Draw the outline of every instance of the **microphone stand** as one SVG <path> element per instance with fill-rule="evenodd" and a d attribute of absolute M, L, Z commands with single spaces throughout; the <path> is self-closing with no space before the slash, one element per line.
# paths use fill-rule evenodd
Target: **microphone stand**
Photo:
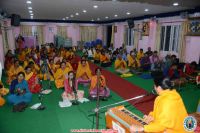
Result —
<path fill-rule="evenodd" d="M 97 72 L 97 98 L 96 107 L 97 111 L 95 112 L 96 114 L 96 129 L 100 128 L 99 127 L 99 102 L 100 98 L 99 100 L 99 94 L 100 82 L 100 78 L 101 74 L 99 69 Z"/>
<path fill-rule="evenodd" d="M 102 109 L 110 107 L 116 105 L 124 103 L 130 101 L 139 99 L 149 95 L 151 94 L 144 94 L 139 96 L 138 96 L 125 100 L 111 104 L 107 105 L 97 108 L 96 107 L 93 111 L 96 113 L 100 111 Z"/>
<path fill-rule="evenodd" d="M 43 104 L 43 97 L 44 97 L 42 93 L 43 89 L 43 86 L 42 81 L 40 81 L 42 89 L 41 90 L 39 93 L 38 97 L 41 104 L 37 109 L 40 110 L 44 110 L 46 108 Z"/>
<path fill-rule="evenodd" d="M 72 88 L 74 93 L 75 99 L 72 103 L 74 105 L 79 105 L 77 93 L 76 88 L 74 86 L 74 82 L 71 83 L 73 83 Z"/>

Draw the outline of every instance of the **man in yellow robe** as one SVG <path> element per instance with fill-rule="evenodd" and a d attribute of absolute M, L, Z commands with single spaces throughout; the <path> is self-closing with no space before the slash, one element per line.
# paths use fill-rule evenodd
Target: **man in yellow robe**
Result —
<path fill-rule="evenodd" d="M 140 59 L 145 56 L 144 55 L 143 49 L 139 49 L 141 50 L 137 53 L 137 59 L 140 60 L 142 60 Z"/>
<path fill-rule="evenodd" d="M 150 112 L 148 116 L 146 114 L 144 117 L 144 121 L 148 124 L 143 126 L 145 127 L 139 127 L 135 125 L 131 126 L 130 130 L 134 133 L 136 132 L 159 133 L 187 133 L 187 132 L 184 128 L 184 120 L 188 115 L 181 97 L 172 87 L 172 83 L 171 82 L 168 78 L 164 78 L 163 73 L 161 72 L 156 71 L 152 73 L 152 77 L 154 78 L 154 88 L 158 95 L 154 103 L 154 108 L 152 112 Z"/>
<path fill-rule="evenodd" d="M 63 87 L 64 87 L 64 80 L 65 80 L 68 73 L 68 72 L 73 70 L 71 64 L 67 62 L 68 63 L 62 62 L 61 64 L 61 68 L 58 69 L 54 75 L 56 87 L 59 89 Z"/>
<path fill-rule="evenodd" d="M 92 75 L 91 69 L 90 69 L 89 65 L 86 60 L 82 59 L 79 65 L 78 66 L 77 72 L 76 75 L 76 80 L 77 78 L 76 83 L 77 88 L 78 86 L 78 84 L 81 83 L 86 85 L 87 84 L 90 82 Z"/>
<path fill-rule="evenodd" d="M 121 55 L 118 55 L 118 57 L 115 62 L 115 71 L 121 74 L 124 74 L 129 72 L 129 69 L 127 69 L 127 63 L 123 60 Z"/>
<path fill-rule="evenodd" d="M 128 66 L 128 67 L 136 69 L 140 67 L 140 63 L 138 59 L 134 56 L 134 52 L 132 50 L 128 56 L 127 54 Z"/>
<path fill-rule="evenodd" d="M 18 73 L 20 72 L 24 72 L 24 68 L 23 67 L 19 65 L 19 60 L 15 60 L 14 62 L 14 66 L 13 64 L 10 69 L 9 69 L 7 73 L 8 75 L 7 83 L 10 85 L 10 84 L 12 81 L 12 80 L 16 79 Z"/>
<path fill-rule="evenodd" d="M 112 64 L 109 57 L 106 55 L 104 51 L 102 51 L 100 57 L 100 62 L 102 67 L 108 67 L 112 65 Z"/>
<path fill-rule="evenodd" d="M 99 49 L 98 51 L 98 48 L 94 54 L 94 63 L 100 63 L 100 57 L 101 55 Z"/>

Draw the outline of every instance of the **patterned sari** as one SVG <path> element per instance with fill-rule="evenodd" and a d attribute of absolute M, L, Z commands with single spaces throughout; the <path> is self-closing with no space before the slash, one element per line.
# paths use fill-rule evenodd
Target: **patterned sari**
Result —
<path fill-rule="evenodd" d="M 26 74 L 25 78 L 28 83 L 28 87 L 31 93 L 39 93 L 41 89 L 41 85 L 38 83 L 38 79 L 37 75 L 32 72 L 30 74 Z"/>

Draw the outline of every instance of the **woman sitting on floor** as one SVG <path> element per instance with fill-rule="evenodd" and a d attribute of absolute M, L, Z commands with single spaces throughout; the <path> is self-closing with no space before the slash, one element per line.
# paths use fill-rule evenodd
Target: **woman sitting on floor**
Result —
<path fill-rule="evenodd" d="M 142 70 L 145 71 L 149 71 L 151 67 L 150 62 L 150 60 L 147 54 L 145 52 L 144 57 L 142 57 L 140 61 L 141 67 Z"/>
<path fill-rule="evenodd" d="M 100 63 L 100 55 L 101 55 L 99 50 L 97 49 L 95 53 L 94 54 L 94 63 Z"/>
<path fill-rule="evenodd" d="M 152 56 L 149 57 L 151 64 L 151 68 L 152 72 L 154 70 L 159 70 L 161 67 L 160 61 L 158 56 L 157 51 L 154 51 Z"/>
<path fill-rule="evenodd" d="M 39 66 L 35 63 L 36 62 L 31 61 L 28 63 L 28 67 L 29 65 L 31 67 L 31 71 L 36 74 L 38 74 L 40 70 Z"/>
<path fill-rule="evenodd" d="M 14 79 L 11 84 L 10 89 L 10 95 L 8 97 L 8 102 L 11 104 L 15 105 L 23 102 L 27 103 L 31 102 L 32 96 L 31 92 L 29 90 L 27 81 L 25 79 L 25 73 L 23 72 L 19 72 L 17 76 L 17 79 Z"/>
<path fill-rule="evenodd" d="M 5 99 L 2 97 L 8 94 L 9 92 L 9 90 L 3 87 L 5 86 L 3 84 L 0 80 L 0 107 L 4 105 L 5 103 Z"/>
<path fill-rule="evenodd" d="M 104 51 L 102 51 L 100 57 L 100 62 L 102 67 L 110 67 L 112 64 L 110 60 L 106 55 Z"/>
<path fill-rule="evenodd" d="M 65 80 L 68 73 L 68 72 L 73 70 L 70 64 L 71 63 L 66 62 L 68 63 L 62 62 L 61 64 L 61 68 L 58 69 L 54 75 L 55 80 L 55 84 L 58 89 L 59 89 L 63 87 L 64 87 L 64 80 Z"/>
<path fill-rule="evenodd" d="M 137 55 L 137 59 L 140 60 L 141 60 L 141 59 L 144 55 L 143 49 L 140 49 L 140 51 L 138 51 Z"/>
<path fill-rule="evenodd" d="M 168 75 L 168 76 L 172 82 L 174 86 L 179 86 L 184 84 L 185 82 L 186 84 L 186 79 L 185 78 L 181 78 L 182 74 L 181 76 L 181 70 L 178 70 L 178 65 L 176 64 L 172 64 L 169 70 Z"/>
<path fill-rule="evenodd" d="M 75 99 L 76 94 L 78 99 L 83 98 L 84 94 L 84 91 L 80 90 L 79 91 L 77 85 L 76 87 L 77 83 L 76 85 L 76 80 L 75 73 L 73 71 L 69 71 L 68 74 L 67 78 L 64 82 L 64 90 L 65 90 L 62 95 L 63 101 L 66 99 L 71 100 L 75 100 Z"/>
<path fill-rule="evenodd" d="M 186 78 L 187 79 L 193 81 L 195 80 L 198 72 L 196 69 L 197 69 L 197 63 L 194 61 L 189 64 L 185 64 L 184 68 L 183 69 L 184 75 Z"/>
<path fill-rule="evenodd" d="M 14 63 L 14 65 L 12 65 L 7 73 L 8 75 L 7 83 L 10 85 L 11 81 L 17 78 L 17 74 L 22 71 L 23 72 L 24 72 L 24 68 L 23 67 L 19 65 L 19 60 L 15 60 Z"/>
<path fill-rule="evenodd" d="M 121 74 L 125 74 L 129 72 L 129 69 L 127 69 L 127 65 L 125 61 L 123 60 L 121 55 L 118 55 L 118 57 L 115 62 L 115 71 Z"/>
<path fill-rule="evenodd" d="M 98 83 L 99 81 L 99 96 L 103 98 L 105 98 L 109 97 L 110 93 L 110 91 L 107 87 L 106 85 L 106 81 L 105 77 L 101 74 L 101 70 L 100 68 L 96 68 L 95 73 L 97 74 L 93 76 L 92 75 L 91 82 L 89 93 L 91 98 L 93 99 L 97 98 Z"/>
<path fill-rule="evenodd" d="M 140 64 L 139 60 L 135 57 L 133 52 L 132 50 L 128 56 L 127 55 L 128 63 L 128 67 L 132 70 L 133 69 L 134 70 L 138 70 L 136 69 L 140 68 Z"/>
<path fill-rule="evenodd" d="M 78 66 L 77 72 L 76 75 L 77 80 L 76 83 L 77 85 L 76 86 L 78 87 L 78 84 L 81 83 L 85 84 L 90 83 L 90 80 L 92 75 L 91 70 L 89 66 L 89 65 L 86 60 L 82 59 L 79 65 Z"/>
<path fill-rule="evenodd" d="M 40 86 L 39 81 L 37 75 L 36 73 L 35 75 L 34 71 L 33 73 L 30 66 L 27 66 L 25 69 L 25 80 L 27 81 L 29 89 L 31 93 L 39 93 L 41 89 L 41 84 Z"/>

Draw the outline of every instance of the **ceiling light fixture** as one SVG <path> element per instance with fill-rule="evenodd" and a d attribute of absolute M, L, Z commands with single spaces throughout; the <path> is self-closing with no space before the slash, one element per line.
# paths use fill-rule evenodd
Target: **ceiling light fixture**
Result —
<path fill-rule="evenodd" d="M 178 6 L 180 4 L 176 2 L 174 4 L 173 2 L 173 6 Z"/>
<path fill-rule="evenodd" d="M 83 9 L 83 13 L 86 13 L 88 11 L 84 10 Z"/>
<path fill-rule="evenodd" d="M 29 1 L 26 1 L 27 4 L 31 4 L 33 2 Z"/>
<path fill-rule="evenodd" d="M 32 13 L 29 15 L 33 16 L 35 14 Z"/>
<path fill-rule="evenodd" d="M 75 15 L 70 15 L 71 18 L 75 17 L 73 16 Z"/>
<path fill-rule="evenodd" d="M 98 5 L 94 5 L 93 8 L 97 9 L 98 7 Z"/>
<path fill-rule="evenodd" d="M 104 18 L 108 19 L 110 17 L 107 16 Z"/>
<path fill-rule="evenodd" d="M 93 21 L 94 21 L 94 19 L 90 20 Z"/>
<path fill-rule="evenodd" d="M 33 16 L 30 16 L 31 19 L 33 19 Z"/>
<path fill-rule="evenodd" d="M 128 12 L 125 14 L 129 15 L 132 13 Z"/>
<path fill-rule="evenodd" d="M 100 19 L 101 18 L 97 18 L 98 22 Z"/>
<path fill-rule="evenodd" d="M 33 13 L 33 11 L 31 10 L 29 10 L 29 13 Z"/>
<path fill-rule="evenodd" d="M 66 19 L 69 19 L 69 17 L 66 17 Z"/>
<path fill-rule="evenodd" d="M 78 16 L 80 14 L 78 13 L 74 14 Z"/>
<path fill-rule="evenodd" d="M 28 7 L 29 10 L 32 10 L 32 7 Z"/>
<path fill-rule="evenodd" d="M 118 17 L 117 13 L 115 16 L 114 14 L 114 17 Z"/>
<path fill-rule="evenodd" d="M 146 12 L 147 12 L 150 10 L 148 9 L 143 10 Z"/>

